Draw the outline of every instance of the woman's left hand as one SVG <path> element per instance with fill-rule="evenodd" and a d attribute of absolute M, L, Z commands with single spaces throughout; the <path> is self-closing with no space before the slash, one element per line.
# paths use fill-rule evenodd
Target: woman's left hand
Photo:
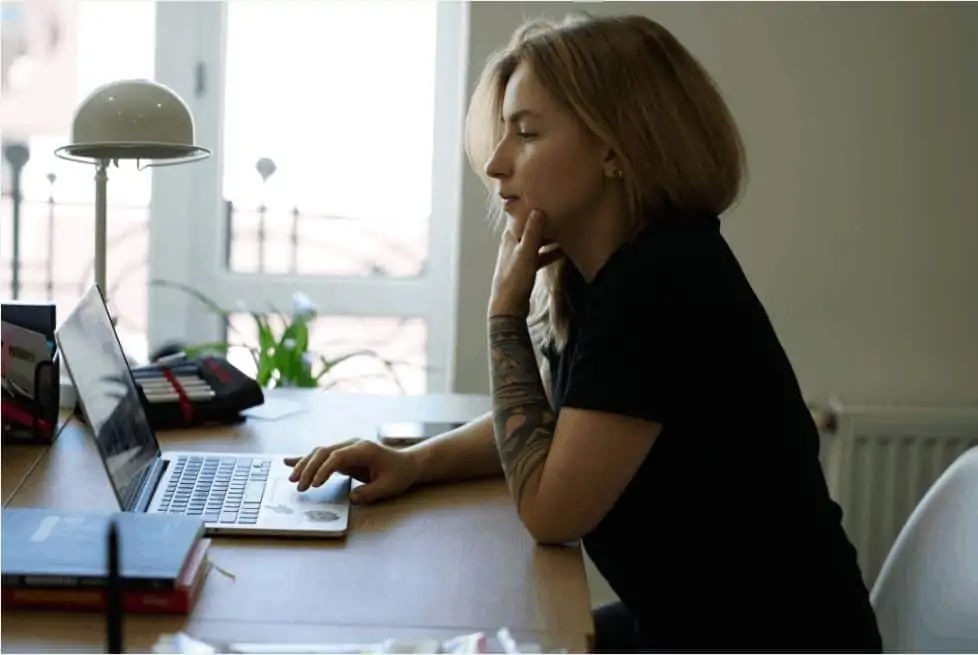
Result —
<path fill-rule="evenodd" d="M 509 221 L 501 239 L 492 284 L 489 306 L 489 317 L 501 315 L 515 316 L 523 318 L 528 317 L 530 299 L 537 271 L 563 257 L 563 253 L 558 248 L 544 249 L 543 237 L 546 218 L 540 210 L 533 210 L 528 217 L 521 235 L 515 232 L 513 222 Z"/>

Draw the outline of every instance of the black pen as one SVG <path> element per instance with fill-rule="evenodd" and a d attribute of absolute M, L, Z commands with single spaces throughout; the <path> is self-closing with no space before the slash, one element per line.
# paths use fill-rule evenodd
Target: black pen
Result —
<path fill-rule="evenodd" d="M 119 536 L 116 521 L 114 517 L 110 522 L 108 534 L 108 571 L 106 611 L 107 653 L 122 653 L 123 630 L 122 626 L 123 616 L 123 607 L 119 549 Z"/>

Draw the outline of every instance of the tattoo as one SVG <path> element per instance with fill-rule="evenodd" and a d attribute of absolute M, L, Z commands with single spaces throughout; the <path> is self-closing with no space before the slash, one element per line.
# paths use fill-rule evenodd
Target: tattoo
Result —
<path fill-rule="evenodd" d="M 529 477 L 543 464 L 549 451 L 556 424 L 556 417 L 548 400 L 542 383 L 526 320 L 513 316 L 494 316 L 489 319 L 489 337 L 494 436 L 507 482 L 516 503 L 519 508 Z"/>

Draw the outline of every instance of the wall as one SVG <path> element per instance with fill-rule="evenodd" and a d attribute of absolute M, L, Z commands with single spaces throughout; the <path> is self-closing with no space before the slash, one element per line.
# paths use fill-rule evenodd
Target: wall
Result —
<path fill-rule="evenodd" d="M 974 203 L 978 163 L 978 7 L 963 5 L 867 5 L 796 3 L 629 3 L 626 10 L 643 12 L 668 26 L 713 72 L 744 132 L 752 176 L 745 200 L 725 218 L 724 231 L 770 313 L 808 396 L 816 400 L 830 394 L 874 398 L 927 400 L 978 399 L 978 249 L 978 218 Z M 476 176 L 466 170 L 462 194 L 455 387 L 458 392 L 488 392 L 485 309 L 497 241 L 484 224 L 485 193 Z M 470 6 L 469 91 L 487 55 L 506 40 L 524 16 L 559 16 L 574 9 L 606 14 L 624 9 L 617 3 L 546 3 L 474 3 Z"/>

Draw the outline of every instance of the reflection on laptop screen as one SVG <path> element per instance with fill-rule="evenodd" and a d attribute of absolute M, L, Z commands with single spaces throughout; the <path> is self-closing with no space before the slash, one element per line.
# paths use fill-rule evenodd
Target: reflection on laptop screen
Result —
<path fill-rule="evenodd" d="M 117 496 L 123 509 L 128 511 L 136 497 L 140 483 L 147 469 L 160 455 L 159 445 L 147 419 L 128 365 L 98 287 L 92 285 L 56 332 L 60 351 L 73 382 L 84 413 L 95 438 Z"/>

